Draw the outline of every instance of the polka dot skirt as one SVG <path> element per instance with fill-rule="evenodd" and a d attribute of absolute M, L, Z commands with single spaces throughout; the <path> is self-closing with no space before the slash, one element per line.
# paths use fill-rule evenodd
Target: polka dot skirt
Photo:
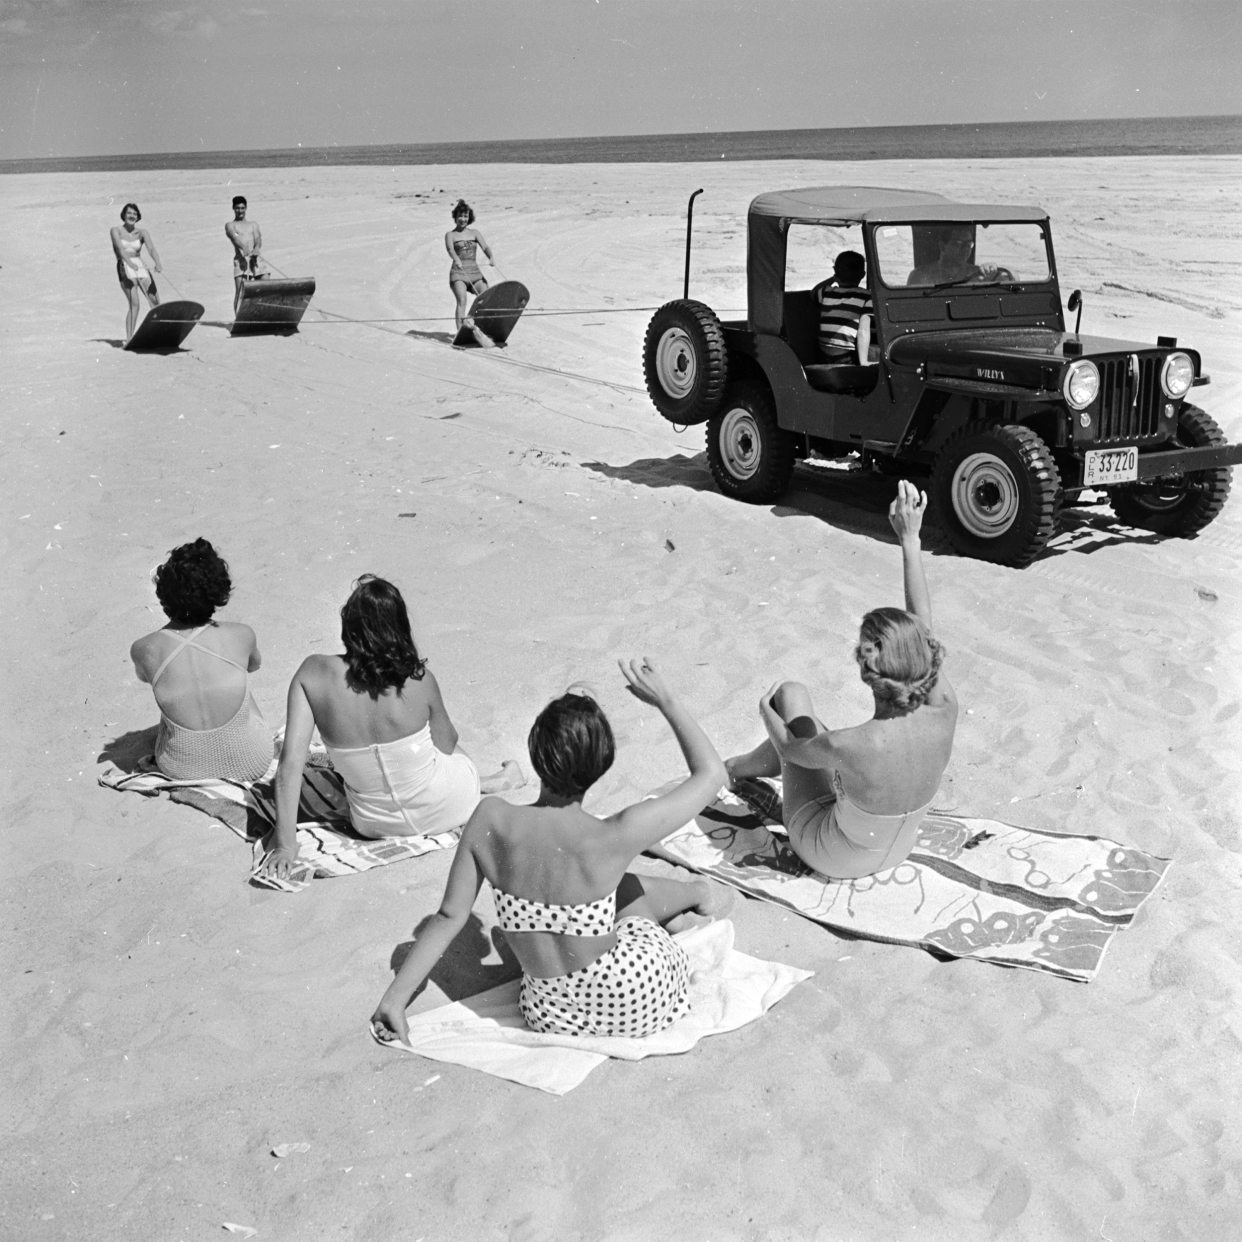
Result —
<path fill-rule="evenodd" d="M 519 1006 L 528 1025 L 537 1032 L 554 1034 L 641 1037 L 656 1033 L 689 1012 L 689 964 L 685 953 L 664 929 L 648 919 L 630 916 L 616 924 L 617 945 L 587 966 L 563 976 L 541 979 L 524 974 Z"/>

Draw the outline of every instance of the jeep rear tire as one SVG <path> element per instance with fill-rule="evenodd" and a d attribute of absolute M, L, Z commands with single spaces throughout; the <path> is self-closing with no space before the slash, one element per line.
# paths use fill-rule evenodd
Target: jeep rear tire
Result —
<path fill-rule="evenodd" d="M 975 423 L 962 428 L 951 437 L 936 459 L 932 476 L 933 503 L 940 522 L 954 547 L 961 554 L 1013 567 L 1025 567 L 1044 549 L 1055 530 L 1061 495 L 1060 473 L 1045 442 L 1032 429 L 1019 425 L 990 425 Z"/>
<path fill-rule="evenodd" d="M 1231 467 L 1223 467 L 1187 472 L 1184 477 L 1168 481 L 1154 480 L 1150 483 L 1108 489 L 1109 501 L 1115 515 L 1126 524 L 1166 535 L 1191 537 L 1217 517 L 1230 493 Z M 1179 416 L 1176 438 L 1179 445 L 1190 447 L 1227 444 L 1226 437 L 1212 418 L 1198 407 L 1184 405 Z"/>
<path fill-rule="evenodd" d="M 766 503 L 776 500 L 788 487 L 796 456 L 794 438 L 778 425 L 774 398 L 766 384 L 756 380 L 747 380 L 731 385 L 725 394 L 719 410 L 709 421 L 707 431 L 707 452 L 712 474 L 721 492 L 728 496 L 751 503 Z"/>
<path fill-rule="evenodd" d="M 710 308 L 695 300 L 678 300 L 664 305 L 653 316 L 646 333 L 643 353 L 644 373 L 647 389 L 658 412 L 676 425 L 696 425 L 707 421 L 719 408 L 727 382 L 727 351 L 721 322 Z"/>

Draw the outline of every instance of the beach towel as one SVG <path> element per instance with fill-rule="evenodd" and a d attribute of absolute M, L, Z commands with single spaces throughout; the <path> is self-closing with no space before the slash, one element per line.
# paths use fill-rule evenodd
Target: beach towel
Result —
<path fill-rule="evenodd" d="M 1074 981 L 1092 980 L 1114 935 L 1131 923 L 1141 905 L 1162 881 L 1170 861 L 1097 836 L 1056 834 L 985 819 L 963 817 L 932 810 L 923 821 L 915 849 L 900 866 L 857 880 L 831 880 L 811 870 L 795 854 L 781 825 L 780 781 L 738 781 L 738 794 L 723 790 L 713 804 L 650 853 L 707 875 L 850 936 L 924 948 L 935 954 L 1045 971 Z"/>
<path fill-rule="evenodd" d="M 297 836 L 300 854 L 289 880 L 259 877 L 255 873 L 265 856 L 261 841 L 275 825 L 275 794 L 272 778 L 250 783 L 225 780 L 173 781 L 155 768 L 153 759 L 145 761 L 130 775 L 108 768 L 98 780 L 101 785 L 122 792 L 136 792 L 149 796 L 167 795 L 172 801 L 192 806 L 220 821 L 252 846 L 251 884 L 294 893 L 308 886 L 312 879 L 351 875 L 456 845 L 460 830 L 428 836 L 415 835 L 377 839 L 360 837 L 352 828 L 343 780 L 328 766 L 326 752 L 314 746 L 307 759 L 299 800 Z"/>
<path fill-rule="evenodd" d="M 691 961 L 690 1012 L 660 1033 L 641 1038 L 551 1035 L 528 1029 L 518 1007 L 520 978 L 466 999 L 411 1017 L 408 1043 L 376 1039 L 382 1045 L 439 1061 L 462 1065 L 555 1095 L 567 1094 L 608 1058 L 635 1061 L 651 1056 L 685 1053 L 706 1036 L 722 1034 L 754 1021 L 814 972 L 758 959 L 735 950 L 733 922 L 723 919 L 674 936 Z"/>

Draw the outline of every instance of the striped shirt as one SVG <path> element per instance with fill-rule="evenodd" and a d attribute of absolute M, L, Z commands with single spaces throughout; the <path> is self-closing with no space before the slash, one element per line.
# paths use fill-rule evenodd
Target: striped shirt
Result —
<path fill-rule="evenodd" d="M 873 303 L 870 293 L 866 289 L 834 287 L 826 284 L 817 289 L 816 297 L 820 304 L 819 351 L 822 357 L 839 360 L 846 354 L 856 354 L 859 324 L 862 314 L 873 314 Z"/>

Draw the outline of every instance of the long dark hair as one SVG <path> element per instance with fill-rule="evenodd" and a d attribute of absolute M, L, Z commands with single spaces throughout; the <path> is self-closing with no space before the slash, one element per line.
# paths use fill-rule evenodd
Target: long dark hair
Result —
<path fill-rule="evenodd" d="M 607 717 L 594 699 L 585 695 L 566 693 L 548 704 L 535 720 L 528 737 L 528 749 L 533 767 L 547 789 L 561 797 L 578 799 L 609 770 L 615 758 L 615 740 Z"/>
<path fill-rule="evenodd" d="M 231 583 L 228 566 L 207 539 L 199 537 L 195 541 L 178 546 L 171 551 L 167 560 L 155 570 L 154 580 L 157 597 L 165 613 L 173 623 L 188 626 L 201 626 L 209 622 L 216 610 L 227 604 L 231 593 Z"/>
<path fill-rule="evenodd" d="M 399 590 L 390 581 L 365 573 L 356 581 L 352 592 L 341 610 L 341 637 L 346 649 L 346 682 L 351 690 L 368 693 L 374 700 L 390 686 L 400 693 L 407 679 L 422 680 L 427 664 L 420 656 L 413 640 L 406 606 Z"/>

